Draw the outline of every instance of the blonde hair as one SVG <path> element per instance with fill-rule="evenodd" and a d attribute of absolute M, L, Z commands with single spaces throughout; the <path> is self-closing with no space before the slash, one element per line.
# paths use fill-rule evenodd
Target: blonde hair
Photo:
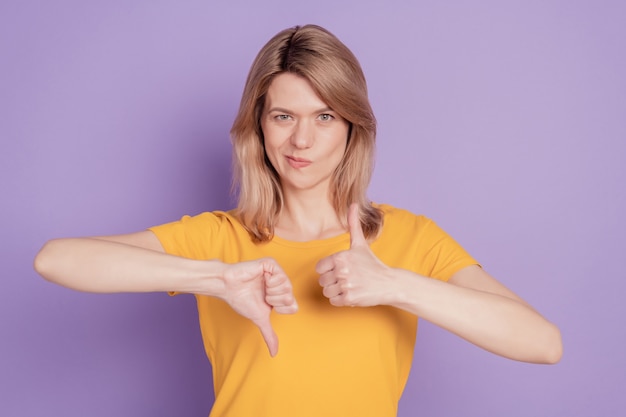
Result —
<path fill-rule="evenodd" d="M 331 177 L 329 197 L 337 214 L 347 228 L 347 215 L 350 204 L 358 202 L 361 224 L 366 238 L 376 237 L 382 225 L 383 216 L 380 210 L 372 206 L 365 194 L 373 172 L 376 129 L 376 121 L 367 96 L 366 80 L 357 59 L 348 48 L 324 28 L 314 25 L 306 25 L 283 30 L 272 38 L 260 51 L 253 63 L 247 78 L 238 113 L 230 132 L 233 145 L 233 188 L 238 194 L 237 216 L 256 242 L 265 242 L 273 237 L 275 223 L 284 203 L 280 178 L 265 154 L 263 134 L 260 121 L 264 107 L 266 94 L 274 77 L 280 73 L 289 72 L 307 79 L 321 99 L 350 124 L 347 146 L 343 158 Z"/>

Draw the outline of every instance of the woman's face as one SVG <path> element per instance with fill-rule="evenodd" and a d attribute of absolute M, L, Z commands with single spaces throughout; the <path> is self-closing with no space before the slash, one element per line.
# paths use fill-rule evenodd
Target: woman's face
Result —
<path fill-rule="evenodd" d="M 267 92 L 264 110 L 261 119 L 266 154 L 280 177 L 284 192 L 304 190 L 318 191 L 326 197 L 331 175 L 342 159 L 346 148 L 349 129 L 349 123 L 341 117 L 320 99 L 306 79 L 291 73 L 281 73 L 274 78 Z"/>

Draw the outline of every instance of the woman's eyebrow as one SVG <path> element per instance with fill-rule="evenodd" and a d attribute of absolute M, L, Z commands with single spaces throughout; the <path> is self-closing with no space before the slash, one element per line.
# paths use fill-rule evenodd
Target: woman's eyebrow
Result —
<path fill-rule="evenodd" d="M 268 113 L 273 112 L 289 113 L 289 114 L 293 113 L 293 111 L 280 107 L 273 107 L 267 110 Z M 335 111 L 328 107 L 324 107 L 324 108 L 319 109 L 312 112 L 313 113 L 318 113 L 331 112 Z"/>
<path fill-rule="evenodd" d="M 268 113 L 271 112 L 289 113 L 293 113 L 289 110 L 284 108 L 278 107 L 273 107 L 269 109 L 268 108 Z"/>

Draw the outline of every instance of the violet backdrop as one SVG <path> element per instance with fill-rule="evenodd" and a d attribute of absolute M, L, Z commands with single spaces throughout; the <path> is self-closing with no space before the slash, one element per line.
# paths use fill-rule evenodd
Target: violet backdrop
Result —
<path fill-rule="evenodd" d="M 53 237 L 126 233 L 208 210 L 229 208 L 230 147 L 228 135 L 249 66 L 259 48 L 277 31 L 296 24 L 317 23 L 330 29 L 354 51 L 364 68 L 379 125 L 377 165 L 369 197 L 432 217 L 483 263 L 484 267 L 561 327 L 566 352 L 557 366 L 525 365 L 493 356 L 421 320 L 411 376 L 400 404 L 399 416 L 552 416 L 589 417 L 623 415 L 626 405 L 626 346 L 624 261 L 626 153 L 626 6 L 620 1 L 524 1 L 378 2 L 320 0 L 315 2 L 103 1 L 3 1 L 0 5 L 0 191 L 2 290 L 0 306 L 0 414 L 8 416 L 207 416 L 213 399 L 209 364 L 203 353 L 193 297 L 156 294 L 93 295 L 75 292 L 44 282 L 32 269 L 32 259 L 43 243 Z"/>

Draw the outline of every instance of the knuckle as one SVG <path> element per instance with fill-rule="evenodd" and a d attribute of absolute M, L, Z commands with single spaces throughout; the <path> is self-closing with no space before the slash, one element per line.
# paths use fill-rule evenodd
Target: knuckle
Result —
<path fill-rule="evenodd" d="M 334 281 L 334 277 L 332 273 L 325 273 L 320 276 L 319 280 L 318 280 L 320 285 L 324 287 L 330 284 Z"/>
<path fill-rule="evenodd" d="M 330 297 L 330 293 L 328 289 L 328 287 L 324 287 L 322 292 L 324 296 L 328 298 Z"/>
<path fill-rule="evenodd" d="M 344 293 L 344 298 L 343 296 L 344 301 L 344 305 L 355 305 L 356 300 L 355 299 L 354 295 L 350 293 Z"/>

